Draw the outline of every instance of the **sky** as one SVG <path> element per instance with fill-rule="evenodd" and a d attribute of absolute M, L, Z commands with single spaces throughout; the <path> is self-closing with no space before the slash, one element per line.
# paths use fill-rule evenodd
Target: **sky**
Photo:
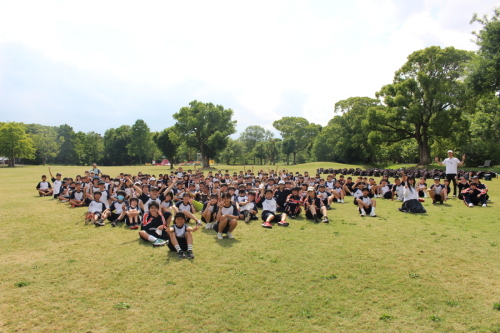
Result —
<path fill-rule="evenodd" d="M 212 1 L 49 1 L 0 0 L 0 121 L 11 121 L 56 126 L 67 123 L 76 131 L 105 133 L 106 129 L 132 124 L 142 118 L 154 132 L 175 125 L 172 115 L 194 100 L 214 103 L 233 110 L 237 126 L 236 138 L 247 126 L 258 125 L 277 133 L 272 126 L 272 122 L 286 116 L 304 117 L 311 122 L 324 125 L 334 116 L 334 105 L 338 101 L 357 96 L 375 97 L 375 93 L 384 85 L 392 82 L 394 72 L 400 68 L 412 52 L 434 45 L 477 51 L 471 32 L 480 29 L 481 25 L 469 23 L 473 13 L 492 15 L 494 7 L 500 6 L 500 0 L 402 0 L 300 1 L 294 0 Z"/>

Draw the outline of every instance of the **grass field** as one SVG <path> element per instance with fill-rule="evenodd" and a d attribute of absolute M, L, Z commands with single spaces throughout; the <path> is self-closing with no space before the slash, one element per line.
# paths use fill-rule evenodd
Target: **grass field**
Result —
<path fill-rule="evenodd" d="M 359 217 L 353 203 L 335 204 L 329 213 L 331 224 L 315 224 L 304 219 L 291 220 L 288 228 L 263 229 L 257 220 L 248 225 L 241 221 L 234 233 L 235 239 L 217 240 L 215 231 L 203 229 L 195 233 L 195 260 L 180 260 L 165 247 L 155 248 L 138 238 L 137 232 L 120 227 L 83 225 L 85 207 L 73 209 L 52 199 L 38 197 L 35 188 L 42 174 L 48 174 L 46 167 L 0 168 L 1 185 L 0 198 L 1 219 L 0 228 L 0 332 L 368 332 L 500 332 L 500 218 L 497 201 L 500 186 L 498 178 L 488 183 L 492 201 L 488 208 L 468 208 L 457 199 L 450 199 L 446 205 L 432 205 L 428 199 L 423 203 L 428 213 L 419 216 L 397 212 L 398 203 L 378 199 L 377 217 Z M 121 172 L 166 173 L 168 168 L 151 167 L 102 167 L 104 172 L 113 176 Z M 293 171 L 314 171 L 318 167 L 343 167 L 333 163 L 313 163 L 289 168 Z M 52 167 L 66 176 L 82 175 L 84 167 Z M 227 167 L 232 172 L 242 167 Z"/>

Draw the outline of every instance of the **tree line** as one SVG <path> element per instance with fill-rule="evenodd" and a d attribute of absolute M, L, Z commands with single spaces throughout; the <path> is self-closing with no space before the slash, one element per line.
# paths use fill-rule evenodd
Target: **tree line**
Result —
<path fill-rule="evenodd" d="M 42 164 L 50 163 L 84 165 L 94 162 L 106 165 L 120 165 L 139 164 L 164 158 L 176 163 L 196 160 L 201 153 L 203 166 L 207 166 L 210 159 L 226 164 L 251 164 L 300 163 L 314 161 L 333 161 L 347 163 L 416 163 L 424 166 L 432 162 L 432 156 L 444 156 L 449 148 L 467 155 L 468 163 L 481 164 L 487 159 L 497 163 L 500 150 L 500 9 L 496 8 L 492 17 L 474 15 L 471 21 L 480 23 L 483 28 L 473 34 L 480 50 L 473 52 L 447 47 L 432 46 L 412 53 L 400 69 L 396 71 L 392 82 L 381 87 L 374 97 L 353 97 L 337 102 L 327 125 L 323 127 L 302 117 L 283 117 L 272 124 L 281 137 L 275 137 L 273 132 L 257 125 L 249 126 L 235 139 L 230 137 L 236 132 L 233 111 L 220 105 L 193 101 L 173 114 L 176 124 L 159 132 L 151 132 L 146 122 L 140 119 L 133 124 L 108 129 L 104 134 L 76 132 L 67 124 L 56 127 L 17 123 L 0 123 L 0 155 L 12 158 L 24 158 L 27 163 Z"/>

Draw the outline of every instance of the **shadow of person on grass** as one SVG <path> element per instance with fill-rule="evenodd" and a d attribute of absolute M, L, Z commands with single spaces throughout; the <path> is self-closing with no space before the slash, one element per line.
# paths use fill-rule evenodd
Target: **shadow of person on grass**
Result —
<path fill-rule="evenodd" d="M 222 247 L 228 248 L 231 247 L 235 244 L 240 242 L 237 238 L 233 238 L 231 239 L 226 236 L 221 240 L 218 239 L 216 234 L 215 233 L 214 239 L 216 243 Z"/>

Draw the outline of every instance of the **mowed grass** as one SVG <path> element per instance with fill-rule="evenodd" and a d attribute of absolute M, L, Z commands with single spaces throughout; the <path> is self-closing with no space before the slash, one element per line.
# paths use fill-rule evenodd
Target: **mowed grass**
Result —
<path fill-rule="evenodd" d="M 137 232 L 122 228 L 84 226 L 84 208 L 73 209 L 50 198 L 39 198 L 34 189 L 42 174 L 48 174 L 46 167 L 1 168 L 0 279 L 0 332 L 354 332 L 500 332 L 500 312 L 493 307 L 500 302 L 500 218 L 496 201 L 500 189 L 498 178 L 488 183 L 492 199 L 489 208 L 468 208 L 456 198 L 446 204 L 433 206 L 428 198 L 424 204 L 428 214 L 414 215 L 397 212 L 398 203 L 378 199 L 377 218 L 360 217 L 351 201 L 344 204 L 335 204 L 329 213 L 331 224 L 315 224 L 304 219 L 291 220 L 288 228 L 263 229 L 257 220 L 248 225 L 241 221 L 234 233 L 235 239 L 217 240 L 215 231 L 203 229 L 195 233 L 195 260 L 180 260 L 165 247 L 155 248 L 138 238 Z M 166 173 L 168 168 L 152 167 L 102 167 L 104 172 L 113 176 L 121 172 Z M 339 168 L 344 165 L 325 163 L 312 163 L 288 168 L 293 171 L 314 173 L 319 166 Z M 85 167 L 53 167 L 53 172 L 62 172 L 64 177 L 82 174 Z M 243 168 L 230 166 L 230 172 Z"/>

